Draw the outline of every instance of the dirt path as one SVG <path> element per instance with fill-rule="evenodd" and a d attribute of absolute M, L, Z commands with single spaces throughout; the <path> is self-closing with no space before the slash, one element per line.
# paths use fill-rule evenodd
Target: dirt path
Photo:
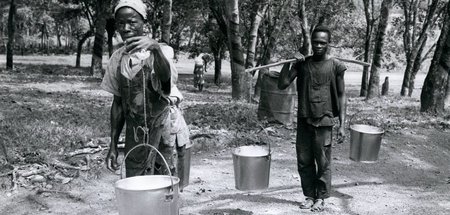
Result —
<path fill-rule="evenodd" d="M 414 134 L 388 134 L 384 137 L 379 162 L 372 164 L 356 163 L 348 159 L 348 144 L 338 145 L 333 148 L 333 194 L 327 201 L 326 214 L 446 214 L 450 208 L 448 195 L 450 191 L 448 162 L 450 134 L 444 132 L 428 129 Z M 298 202 L 303 199 L 295 163 L 294 146 L 288 141 L 280 139 L 273 147 L 273 153 L 269 189 L 261 192 L 243 192 L 235 189 L 231 148 L 218 148 L 207 151 L 200 151 L 199 146 L 193 149 L 190 184 L 181 195 L 180 214 L 297 214 L 310 212 L 299 209 Z M 119 177 L 103 170 L 98 178 L 79 178 L 65 187 L 65 191 L 78 198 L 53 193 L 48 196 L 35 194 L 31 191 L 21 189 L 18 194 L 0 196 L 1 205 L 0 210 L 1 214 L 116 214 L 113 184 Z"/>

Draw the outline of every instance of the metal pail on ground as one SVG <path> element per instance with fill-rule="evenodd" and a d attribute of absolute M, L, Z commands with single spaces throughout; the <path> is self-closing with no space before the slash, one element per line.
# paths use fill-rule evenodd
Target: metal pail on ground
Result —
<path fill-rule="evenodd" d="M 182 191 L 185 187 L 189 185 L 190 170 L 191 154 L 191 147 L 185 149 L 184 157 L 180 162 L 179 160 L 178 169 L 180 181 L 179 186 L 181 190 Z"/>
<path fill-rule="evenodd" d="M 119 180 L 115 184 L 115 192 L 118 205 L 119 215 L 142 215 L 146 214 L 159 215 L 179 215 L 179 195 L 178 186 L 179 180 L 178 178 L 165 175 L 147 175 L 143 176 L 136 176 Z"/>
<path fill-rule="evenodd" d="M 382 136 L 384 134 L 384 130 L 378 127 L 368 125 L 360 124 L 354 124 L 350 126 L 350 159 L 355 161 L 364 162 L 374 162 L 378 160 L 378 156 L 381 144 Z"/>
<path fill-rule="evenodd" d="M 141 215 L 145 214 L 160 215 L 179 215 L 179 178 L 172 176 L 168 164 L 160 152 L 153 146 L 146 144 L 139 144 L 131 149 L 124 157 L 121 168 L 121 178 L 122 176 L 122 169 L 124 166 L 125 160 L 130 152 L 138 147 L 143 146 L 151 147 L 154 150 L 161 156 L 168 170 L 170 175 L 154 175 L 136 176 L 118 180 L 115 184 L 115 192 L 119 213 L 121 215 Z"/>
<path fill-rule="evenodd" d="M 245 191 L 250 190 L 260 190 L 267 189 L 269 184 L 270 169 L 271 157 L 271 152 L 270 148 L 259 146 L 240 146 L 242 147 L 235 148 L 232 153 L 234 170 L 235 182 L 236 189 Z"/>
<path fill-rule="evenodd" d="M 283 90 L 278 89 L 278 79 L 279 73 L 275 71 L 271 71 L 262 75 L 261 79 L 260 90 L 261 88 L 260 98 L 257 115 L 259 120 L 266 119 L 270 122 L 274 121 L 285 124 L 291 124 L 294 118 L 294 114 L 296 94 L 296 85 L 292 84 L 287 88 Z"/>

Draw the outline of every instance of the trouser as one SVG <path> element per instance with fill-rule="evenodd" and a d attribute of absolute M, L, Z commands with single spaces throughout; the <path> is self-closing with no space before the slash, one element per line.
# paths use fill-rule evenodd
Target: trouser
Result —
<path fill-rule="evenodd" d="M 303 193 L 307 197 L 318 199 L 322 199 L 330 197 L 331 183 L 331 171 L 330 167 L 331 161 L 331 156 L 332 126 L 315 127 L 304 122 L 299 122 L 298 126 L 296 146 L 297 160 L 298 171 L 299 171 Z"/>
<path fill-rule="evenodd" d="M 148 149 L 140 149 L 147 152 L 139 160 L 135 159 L 128 159 L 125 161 L 126 167 L 126 177 L 129 177 L 143 175 L 158 175 L 160 174 L 169 175 L 169 172 L 164 162 L 159 162 L 155 163 L 155 160 L 162 161 L 159 155 L 152 149 L 150 154 Z M 175 146 L 171 146 L 163 144 L 158 144 L 158 151 L 162 154 L 168 165 L 171 171 L 172 175 L 176 175 L 177 174 L 175 166 L 177 162 L 177 154 Z"/>

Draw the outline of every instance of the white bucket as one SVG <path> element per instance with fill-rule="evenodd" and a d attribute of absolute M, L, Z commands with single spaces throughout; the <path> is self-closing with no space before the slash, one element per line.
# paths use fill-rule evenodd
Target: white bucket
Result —
<path fill-rule="evenodd" d="M 144 215 L 148 214 L 155 215 L 179 215 L 179 186 L 180 178 L 172 176 L 170 169 L 166 161 L 160 152 L 155 147 L 148 144 L 139 144 L 132 148 L 125 156 L 122 163 L 121 171 L 126 159 L 131 151 L 141 146 L 145 146 L 150 147 L 160 155 L 169 172 L 169 176 L 165 175 L 147 175 L 130 177 L 118 180 L 115 184 L 115 192 L 119 213 L 121 215 Z"/>
<path fill-rule="evenodd" d="M 115 184 L 115 191 L 118 208 L 120 215 L 142 215 L 146 214 L 159 215 L 179 215 L 179 195 L 178 186 L 179 180 L 178 178 L 164 175 L 146 175 L 144 176 L 136 176 L 119 180 Z"/>

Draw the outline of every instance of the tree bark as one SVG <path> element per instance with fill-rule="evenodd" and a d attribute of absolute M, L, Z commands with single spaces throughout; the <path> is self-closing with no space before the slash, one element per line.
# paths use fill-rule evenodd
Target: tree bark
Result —
<path fill-rule="evenodd" d="M 170 44 L 170 33 L 172 21 L 172 0 L 165 0 L 163 1 L 162 12 L 162 18 L 161 23 L 162 21 L 161 28 L 161 41 L 167 44 Z"/>
<path fill-rule="evenodd" d="M 370 63 L 371 50 L 372 38 L 372 34 L 374 26 L 374 21 L 373 17 L 374 7 L 370 8 L 371 4 L 373 7 L 373 0 L 365 0 L 363 1 L 364 5 L 364 9 L 366 21 L 365 43 L 364 46 L 364 62 L 366 62 Z M 360 96 L 363 97 L 367 96 L 367 93 L 369 85 L 369 67 L 364 67 L 363 70 L 362 78 L 361 83 Z"/>
<path fill-rule="evenodd" d="M 305 0 L 298 0 L 298 7 L 299 7 L 298 11 L 298 15 L 300 19 L 301 23 L 303 42 L 302 47 L 300 51 L 305 56 L 311 55 L 312 53 L 311 33 L 309 26 L 308 18 L 307 17 L 305 7 Z"/>
<path fill-rule="evenodd" d="M 435 114 L 440 114 L 444 113 L 446 94 L 448 91 L 449 76 L 450 66 L 450 14 L 450 1 L 447 5 L 445 19 L 441 32 L 434 56 L 432 61 L 427 75 L 425 79 L 421 94 L 421 111 L 430 113 Z"/>
<path fill-rule="evenodd" d="M 104 43 L 104 37 L 106 30 L 106 22 L 107 16 L 103 15 L 107 13 L 110 2 L 109 0 L 97 0 L 96 5 L 96 19 L 94 24 L 95 28 L 95 36 L 93 50 L 92 54 L 91 69 L 91 75 L 97 78 L 103 78 L 103 71 L 102 62 Z"/>
<path fill-rule="evenodd" d="M 80 66 L 82 49 L 83 45 L 88 38 L 92 36 L 92 30 L 91 32 L 90 30 L 86 32 L 81 39 L 81 40 L 78 41 L 77 48 L 76 62 L 76 66 L 75 67 L 79 68 Z"/>
<path fill-rule="evenodd" d="M 114 51 L 113 42 L 113 37 L 115 33 L 115 19 L 111 17 L 107 19 L 106 24 L 106 30 L 108 37 L 107 43 L 108 45 L 108 49 L 109 57 L 111 57 Z"/>
<path fill-rule="evenodd" d="M 13 49 L 15 42 L 14 43 L 15 29 L 15 21 L 16 7 L 15 0 L 11 0 L 10 2 L 10 6 L 8 18 L 8 33 L 7 52 L 7 59 L 6 68 L 9 69 L 13 69 L 13 61 L 14 47 Z"/>
<path fill-rule="evenodd" d="M 376 42 L 374 52 L 373 61 L 370 73 L 369 87 L 368 92 L 366 99 L 371 99 L 375 97 L 380 97 L 380 74 L 379 70 L 381 66 L 381 62 L 383 53 L 384 39 L 387 29 L 390 10 L 393 4 L 393 0 L 383 0 L 381 7 L 380 19 L 376 38 Z"/>
<path fill-rule="evenodd" d="M 214 61 L 215 65 L 214 70 L 214 82 L 218 87 L 221 83 L 221 78 L 222 76 L 221 71 L 223 55 L 223 51 L 219 50 L 218 52 L 214 52 Z"/>
<path fill-rule="evenodd" d="M 414 90 L 415 84 L 415 79 L 417 74 L 420 70 L 422 61 L 422 54 L 426 44 L 427 40 L 427 37 L 422 43 L 419 49 L 413 64 L 409 81 L 408 88 L 408 96 L 411 97 Z"/>
<path fill-rule="evenodd" d="M 268 6 L 267 0 L 257 0 L 254 4 L 253 10 L 251 16 L 251 24 L 249 37 L 248 41 L 247 52 L 247 56 L 245 66 L 245 68 L 250 68 L 255 66 L 256 46 L 257 46 L 258 36 L 258 30 L 260 25 Z"/>
<path fill-rule="evenodd" d="M 211 11 L 212 16 L 213 16 L 217 23 L 216 25 L 212 24 L 212 20 L 210 16 L 209 21 L 211 35 L 208 36 L 210 45 L 212 51 L 214 56 L 215 66 L 214 81 L 216 85 L 220 85 L 222 76 L 221 72 L 222 64 L 222 59 L 223 59 L 227 41 L 228 41 L 227 34 L 227 26 L 226 17 L 224 16 L 225 12 L 225 8 L 223 8 L 223 2 L 220 0 L 209 0 L 209 7 Z M 214 28 L 213 26 L 217 26 L 219 28 Z"/>
<path fill-rule="evenodd" d="M 245 63 L 243 50 L 241 41 L 240 30 L 239 7 L 238 0 L 225 0 L 226 4 L 226 11 L 228 27 L 227 31 L 231 62 L 232 88 L 232 98 L 235 100 L 245 100 L 249 102 L 251 101 L 251 89 L 252 85 L 251 82 L 251 77 L 249 73 L 245 72 Z"/>

